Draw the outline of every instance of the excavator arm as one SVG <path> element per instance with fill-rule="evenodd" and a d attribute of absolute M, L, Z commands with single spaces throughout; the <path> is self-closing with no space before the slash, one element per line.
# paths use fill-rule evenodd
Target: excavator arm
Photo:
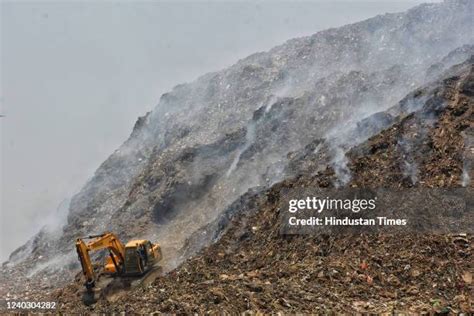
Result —
<path fill-rule="evenodd" d="M 110 232 L 99 235 L 95 235 L 76 239 L 76 248 L 78 255 L 86 281 L 85 285 L 89 289 L 95 286 L 96 277 L 89 252 L 104 249 L 109 249 L 111 260 L 113 263 L 116 272 L 120 273 L 123 267 L 125 254 L 125 247 L 115 235 Z M 86 243 L 83 239 L 92 239 Z"/>

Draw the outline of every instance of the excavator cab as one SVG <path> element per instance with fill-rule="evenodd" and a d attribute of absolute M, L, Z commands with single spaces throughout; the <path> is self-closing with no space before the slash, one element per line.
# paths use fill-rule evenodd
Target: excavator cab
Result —
<path fill-rule="evenodd" d="M 124 267 L 126 275 L 139 275 L 144 273 L 148 271 L 157 261 L 161 260 L 161 256 L 162 256 L 160 247 L 156 244 L 152 244 L 149 240 L 133 240 L 128 243 L 125 247 L 125 262 Z"/>

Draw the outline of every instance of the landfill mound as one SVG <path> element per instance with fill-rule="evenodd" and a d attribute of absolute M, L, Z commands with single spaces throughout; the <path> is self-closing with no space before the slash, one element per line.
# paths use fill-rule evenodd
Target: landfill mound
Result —
<path fill-rule="evenodd" d="M 80 303 L 77 284 L 71 285 L 56 293 L 63 309 L 75 312 L 135 312 L 142 313 L 161 312 L 170 313 L 245 312 L 351 312 L 391 313 L 396 312 L 464 313 L 473 312 L 472 271 L 474 239 L 471 232 L 451 235 L 412 233 L 281 235 L 278 203 L 285 188 L 318 186 L 332 187 L 338 183 L 334 168 L 327 162 L 323 170 L 316 169 L 331 152 L 323 149 L 315 151 L 314 145 L 292 154 L 295 165 L 301 165 L 303 173 L 278 183 L 268 189 L 249 193 L 238 204 L 237 210 L 231 209 L 217 242 L 206 248 L 171 272 L 158 278 L 150 285 L 133 290 L 124 299 L 111 303 L 104 300 L 91 307 L 85 307 Z M 473 144 L 468 136 L 474 136 L 474 55 L 468 61 L 449 70 L 442 80 L 414 91 L 388 112 L 402 110 L 415 99 L 424 100 L 416 110 L 393 117 L 393 124 L 376 135 L 349 150 L 347 165 L 351 178 L 347 187 L 366 187 L 409 188 L 418 187 L 437 188 L 464 187 L 470 191 L 474 185 L 464 177 L 473 177 L 471 168 L 466 176 L 466 166 L 474 157 Z M 405 170 L 407 159 L 417 166 L 416 178 Z M 416 145 L 409 150 L 399 144 L 402 140 Z M 318 139 L 317 144 L 326 142 Z"/>
<path fill-rule="evenodd" d="M 412 91 L 442 77 L 451 67 L 466 60 L 473 52 L 472 14 L 474 2 L 466 0 L 448 0 L 441 3 L 420 5 L 405 12 L 381 15 L 361 22 L 319 32 L 313 35 L 291 40 L 266 52 L 254 54 L 221 71 L 204 75 L 193 82 L 176 86 L 172 91 L 163 95 L 154 110 L 138 119 L 129 139 L 104 162 L 78 194 L 71 199 L 66 224 L 53 230 L 43 229 L 24 245 L 12 253 L 8 261 L 2 265 L 0 296 L 12 299 L 42 297 L 54 294 L 57 288 L 73 281 L 80 268 L 74 248 L 76 238 L 109 231 L 116 233 L 122 241 L 138 238 L 159 242 L 163 248 L 163 268 L 165 272 L 171 271 L 203 248 L 219 239 L 236 213 L 256 211 L 251 204 L 255 197 L 283 180 L 297 176 L 318 179 L 320 186 L 346 186 L 364 179 L 347 162 L 346 151 L 380 132 L 405 114 L 413 113 L 426 100 L 409 96 L 404 107 L 396 104 Z M 409 163 L 403 174 L 411 174 L 416 170 L 423 170 Z M 383 155 L 375 161 L 360 161 L 367 165 L 385 162 Z M 417 176 L 397 183 L 406 183 L 423 177 L 424 173 L 418 171 Z M 443 173 L 441 177 L 448 184 L 458 180 Z M 429 171 L 438 168 L 437 163 L 422 165 Z M 451 170 L 453 162 L 444 161 L 444 166 Z M 379 168 L 380 175 L 385 182 L 384 168 Z M 375 181 L 373 173 L 366 176 L 368 181 Z M 386 166 L 398 171 L 396 164 Z M 421 159 L 416 155 L 408 159 Z"/>

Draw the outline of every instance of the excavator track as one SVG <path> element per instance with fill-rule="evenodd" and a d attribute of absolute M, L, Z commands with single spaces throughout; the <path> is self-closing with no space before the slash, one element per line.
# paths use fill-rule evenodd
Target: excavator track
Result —
<path fill-rule="evenodd" d="M 88 305 L 92 305 L 101 300 L 106 300 L 110 302 L 114 302 L 124 295 L 130 290 L 142 286 L 150 285 L 158 276 L 162 275 L 163 271 L 162 267 L 156 264 L 144 274 L 139 276 L 125 276 L 117 277 L 106 275 L 101 275 L 97 281 L 95 286 L 93 289 L 85 291 L 82 298 L 84 304 Z"/>

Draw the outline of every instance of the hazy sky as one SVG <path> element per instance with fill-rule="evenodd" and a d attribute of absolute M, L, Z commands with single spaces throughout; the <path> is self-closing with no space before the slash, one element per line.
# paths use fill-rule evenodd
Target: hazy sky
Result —
<path fill-rule="evenodd" d="M 190 81 L 207 72 L 221 69 L 254 52 L 266 50 L 291 38 L 311 34 L 319 30 L 354 22 L 387 12 L 402 11 L 422 1 L 396 1 L 236 2 L 98 2 L 93 1 L 73 2 L 7 2 L 1 0 L 1 78 L 0 113 L 7 116 L 0 119 L 1 163 L 1 209 L 0 260 L 6 259 L 9 253 L 33 235 L 54 213 L 59 203 L 79 190 L 103 160 L 127 138 L 137 117 L 152 109 L 161 95 L 177 84 Z"/>

